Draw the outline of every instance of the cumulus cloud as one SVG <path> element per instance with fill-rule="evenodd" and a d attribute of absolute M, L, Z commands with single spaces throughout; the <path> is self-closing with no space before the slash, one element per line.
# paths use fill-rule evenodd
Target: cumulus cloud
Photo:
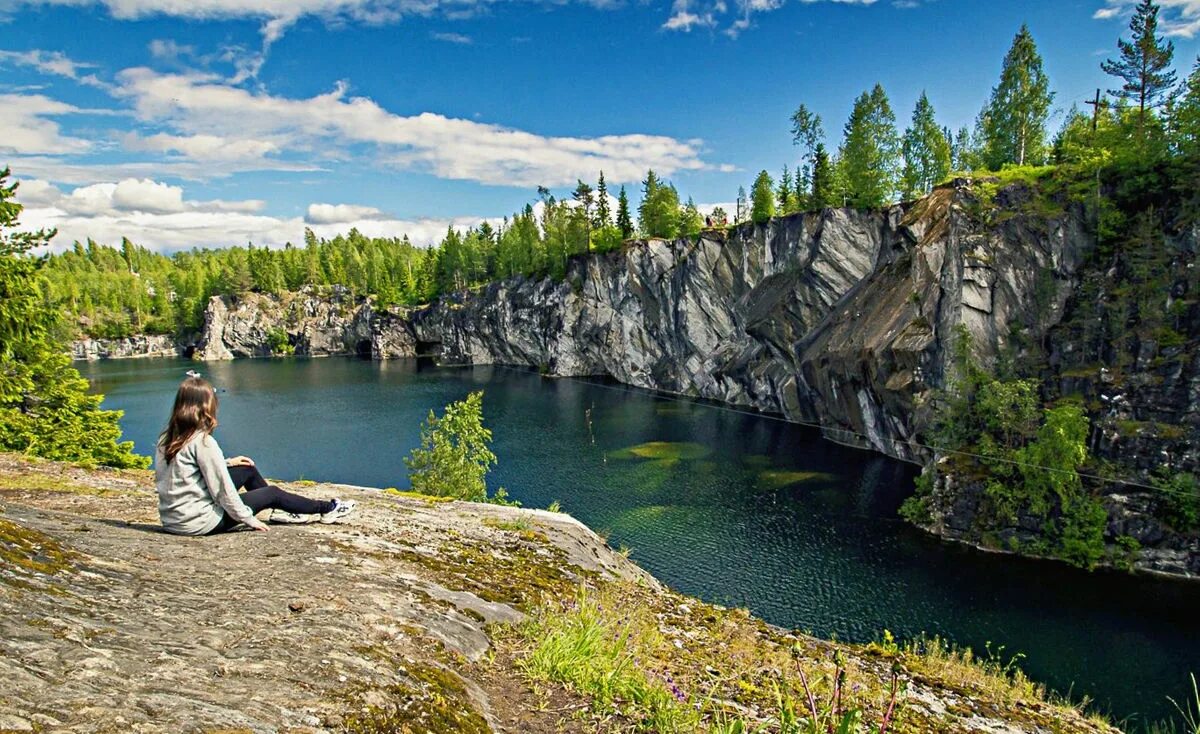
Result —
<path fill-rule="evenodd" d="M 182 188 L 147 178 L 138 179 L 131 178 L 113 182 L 104 182 L 80 186 L 66 193 L 51 183 L 40 179 L 25 179 L 20 181 L 16 199 L 28 209 L 55 209 L 63 215 L 83 217 L 137 213 L 160 215 L 187 212 L 219 213 L 230 212 L 256 212 L 264 208 L 265 202 L 258 200 L 245 200 L 237 201 L 213 200 L 203 201 L 185 200 Z"/>
<path fill-rule="evenodd" d="M 341 224 L 363 220 L 385 219 L 384 213 L 377 208 L 366 206 L 343 204 L 334 205 L 323 203 L 313 203 L 307 209 L 305 221 L 310 224 Z"/>
<path fill-rule="evenodd" d="M 1193 38 L 1200 29 L 1200 0 L 1159 0 L 1158 4 L 1162 9 L 1160 17 L 1160 28 L 1166 35 Z M 1137 4 L 1137 0 L 1105 0 L 1105 5 L 1095 11 L 1093 17 L 1097 19 L 1110 19 L 1123 16 L 1132 10 Z"/>
<path fill-rule="evenodd" d="M 12 154 L 68 154 L 85 152 L 92 146 L 88 141 L 62 134 L 60 126 L 49 117 L 82 112 L 79 108 L 40 95 L 0 94 L 0 109 L 4 109 L 4 114 L 0 116 L 0 152 Z"/>
<path fill-rule="evenodd" d="M 151 180 L 129 180 L 81 186 L 67 193 L 44 180 L 21 180 L 16 199 L 26 207 L 21 217 L 21 229 L 57 228 L 59 233 L 50 248 L 61 252 L 75 241 L 94 240 L 115 245 L 124 237 L 156 251 L 171 251 L 196 247 L 218 247 L 251 243 L 273 247 L 302 242 L 305 228 L 311 228 L 320 237 L 331 237 L 355 228 L 367 236 L 388 237 L 408 236 L 417 245 L 427 245 L 439 241 L 449 227 L 464 229 L 488 221 L 498 226 L 500 219 L 467 216 L 450 218 L 397 219 L 367 206 L 312 204 L 306 217 L 277 217 L 260 213 L 266 204 L 259 200 L 231 201 L 195 201 L 185 198 L 181 189 Z"/>
<path fill-rule="evenodd" d="M 297 99 L 249 91 L 209 74 L 163 74 L 147 68 L 132 68 L 118 74 L 117 95 L 130 101 L 138 118 L 147 123 L 174 128 L 177 134 L 158 140 L 181 149 L 183 138 L 221 138 L 225 145 L 252 145 L 245 141 L 267 141 L 286 151 L 336 151 L 349 156 L 354 145 L 370 147 L 372 158 L 388 166 L 425 172 L 444 178 L 515 186 L 569 185 L 578 178 L 591 179 L 602 169 L 613 182 L 638 180 L 649 167 L 668 177 L 679 171 L 711 168 L 701 158 L 701 141 L 646 134 L 613 135 L 590 138 L 545 135 L 427 112 L 409 116 L 394 114 L 368 98 L 349 95 L 347 85 L 340 84 L 326 94 Z"/>

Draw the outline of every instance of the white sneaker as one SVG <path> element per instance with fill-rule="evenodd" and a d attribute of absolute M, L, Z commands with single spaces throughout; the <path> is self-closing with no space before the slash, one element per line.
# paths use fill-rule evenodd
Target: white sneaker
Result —
<path fill-rule="evenodd" d="M 267 520 L 274 524 L 305 524 L 313 522 L 319 517 L 316 515 L 307 515 L 297 514 L 277 509 L 273 509 Z"/>
<path fill-rule="evenodd" d="M 329 511 L 320 515 L 320 522 L 324 524 L 331 524 L 336 523 L 352 514 L 356 510 L 357 502 L 350 500 L 345 500 L 335 499 L 333 508 Z"/>

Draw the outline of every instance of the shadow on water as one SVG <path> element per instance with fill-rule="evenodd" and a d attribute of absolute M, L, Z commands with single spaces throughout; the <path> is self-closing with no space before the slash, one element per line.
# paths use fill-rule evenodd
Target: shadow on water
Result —
<path fill-rule="evenodd" d="M 1173 712 L 1165 696 L 1185 697 L 1189 673 L 1200 667 L 1200 635 L 1195 634 L 1200 585 L 1102 572 L 1089 573 L 1054 563 L 984 553 L 935 539 L 899 521 L 895 512 L 912 488 L 913 466 L 836 445 L 804 427 L 697 403 L 670 401 L 615 385 L 542 378 L 532 373 L 502 368 L 438 369 L 427 360 L 399 360 L 381 363 L 348 359 L 285 359 L 206 364 L 199 368 L 222 391 L 220 439 L 227 452 L 251 455 L 271 476 L 330 480 L 373 486 L 408 486 L 402 459 L 419 441 L 419 425 L 429 412 L 478 389 L 485 389 L 485 414 L 500 461 L 490 481 L 530 507 L 545 507 L 554 501 L 593 528 L 609 531 L 613 546 L 629 546 L 636 561 L 674 588 L 718 603 L 745 606 L 774 624 L 853 641 L 870 641 L 887 628 L 901 638 L 933 633 L 982 651 L 987 643 L 1027 655 L 1022 664 L 1033 677 L 1075 697 L 1088 696 L 1119 716 L 1166 717 Z M 146 454 L 166 419 L 176 384 L 193 362 L 164 360 L 101 363 L 81 366 L 111 407 L 125 410 L 125 433 Z"/>

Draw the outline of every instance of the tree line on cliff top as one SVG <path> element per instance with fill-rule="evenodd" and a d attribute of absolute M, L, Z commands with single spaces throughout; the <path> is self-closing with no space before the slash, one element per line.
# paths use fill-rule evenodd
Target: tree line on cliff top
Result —
<path fill-rule="evenodd" d="M 486 222 L 463 231 L 449 228 L 439 244 L 419 247 L 405 237 L 369 237 L 356 230 L 324 239 L 307 230 L 303 242 L 278 249 L 232 247 L 159 254 L 125 240 L 116 248 L 85 241 L 47 259 L 45 299 L 72 317 L 68 330 L 101 338 L 141 333 L 175 333 L 196 329 L 210 296 L 251 291 L 277 293 L 309 286 L 345 285 L 355 295 L 372 295 L 383 305 L 416 305 L 446 294 L 517 275 L 563 277 L 571 257 L 617 249 L 632 237 L 695 237 L 705 228 L 834 206 L 874 207 L 923 195 L 955 171 L 989 171 L 1053 163 L 1089 175 L 1100 168 L 1172 158 L 1200 159 L 1200 68 L 1176 85 L 1172 45 L 1157 35 L 1158 6 L 1144 0 L 1131 18 L 1131 39 L 1119 41 L 1119 55 L 1102 65 L 1120 83 L 1086 112 L 1072 107 L 1056 137 L 1046 129 L 1054 96 L 1033 36 L 1022 26 L 1003 61 L 998 81 L 972 127 L 953 132 L 939 124 L 927 93 L 919 96 L 908 127 L 900 133 L 887 93 L 880 84 L 858 96 L 836 151 L 827 150 L 822 120 L 802 104 L 791 117 L 793 139 L 800 150 L 799 165 L 785 169 L 777 182 L 764 170 L 754 180 L 750 196 L 740 189 L 734 212 L 714 211 L 706 219 L 690 198 L 683 202 L 675 186 L 649 170 L 642 184 L 642 199 L 635 212 L 623 185 L 613 197 L 601 172 L 595 185 L 580 181 L 569 197 L 558 199 L 543 187 L 538 189 L 538 200 L 497 224 Z"/>

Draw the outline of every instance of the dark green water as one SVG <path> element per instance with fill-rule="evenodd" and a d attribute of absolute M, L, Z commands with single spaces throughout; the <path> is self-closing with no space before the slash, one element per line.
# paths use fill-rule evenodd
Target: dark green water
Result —
<path fill-rule="evenodd" d="M 628 545 L 635 560 L 674 588 L 710 601 L 747 607 L 771 622 L 845 640 L 870 641 L 886 627 L 902 639 L 929 632 L 981 650 L 987 643 L 1027 655 L 1022 665 L 1033 677 L 1075 697 L 1087 695 L 1119 717 L 1164 717 L 1172 711 L 1165 697 L 1184 698 L 1189 671 L 1200 671 L 1200 585 L 1088 572 L 1053 564 L 985 554 L 933 539 L 896 520 L 896 509 L 912 487 L 913 469 L 908 465 L 829 443 L 809 429 L 707 405 L 666 400 L 614 385 L 550 379 L 506 368 L 440 369 L 405 361 L 325 360 L 260 360 L 204 365 L 172 360 L 109 362 L 80 366 L 112 408 L 125 409 L 124 428 L 141 453 L 149 453 L 185 371 L 196 366 L 221 390 L 219 439 L 227 454 L 251 455 L 270 477 L 319 479 L 374 486 L 408 486 L 402 459 L 418 441 L 418 426 L 428 412 L 479 388 L 485 390 L 485 414 L 500 461 L 490 485 L 504 487 L 527 506 L 544 507 L 554 500 L 591 527 L 608 532 L 613 546 Z M 627 458 L 629 447 L 668 441 L 672 447 L 643 447 L 643 453 L 677 458 Z"/>

